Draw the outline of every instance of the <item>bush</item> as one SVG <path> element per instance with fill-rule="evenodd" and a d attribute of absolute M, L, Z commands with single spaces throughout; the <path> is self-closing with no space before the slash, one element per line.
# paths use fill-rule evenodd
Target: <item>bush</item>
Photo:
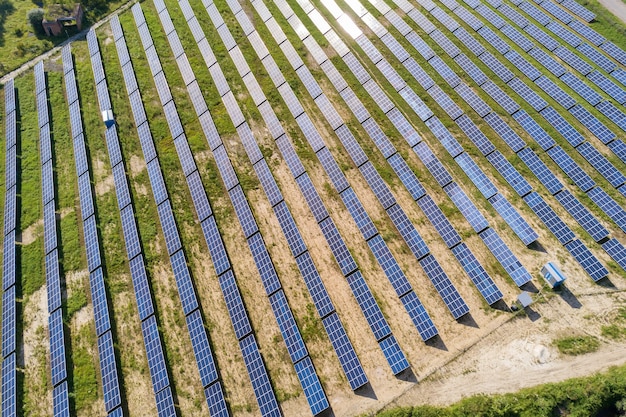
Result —
<path fill-rule="evenodd" d="M 592 336 L 573 336 L 555 340 L 554 344 L 562 354 L 571 355 L 580 355 L 596 351 L 599 347 L 599 343 L 598 339 Z"/>
<path fill-rule="evenodd" d="M 28 20 L 32 27 L 34 32 L 37 34 L 44 34 L 42 23 L 45 13 L 43 9 L 39 8 L 35 9 L 28 10 L 27 16 Z"/>

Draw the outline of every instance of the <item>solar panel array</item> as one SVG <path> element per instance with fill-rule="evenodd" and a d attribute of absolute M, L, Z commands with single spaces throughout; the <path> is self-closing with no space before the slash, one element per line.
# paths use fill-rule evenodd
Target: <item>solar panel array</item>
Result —
<path fill-rule="evenodd" d="M 546 107 L 547 103 L 518 78 L 511 79 L 506 70 L 498 69 L 499 60 L 492 55 L 485 61 L 486 51 L 479 56 L 484 61 L 492 64 L 491 69 L 506 82 L 527 102 L 543 115 L 545 119 L 575 147 L 580 147 L 585 141 L 584 137 L 552 107 Z M 514 117 L 527 132 L 540 143 L 542 147 L 557 158 L 557 163 L 571 179 L 585 191 L 589 191 L 595 184 L 576 162 L 563 152 L 553 149 L 554 141 L 523 110 L 515 110 Z M 564 187 L 542 162 L 534 156 L 534 151 L 525 147 L 525 143 L 500 119 L 494 114 L 489 114 L 484 118 L 515 152 L 520 152 L 522 159 L 530 164 L 531 169 L 554 195 Z M 533 76 L 532 71 L 528 75 L 541 88 L 567 108 L 574 108 L 575 101 L 568 96 L 556 85 L 543 77 Z M 603 157 L 599 157 L 600 163 L 592 164 L 606 179 L 614 181 L 613 185 L 621 186 L 621 177 L 618 170 Z M 571 111 L 584 118 L 584 125 L 591 128 L 606 140 L 610 140 L 611 132 L 591 114 L 591 118 L 577 108 Z M 505 102 L 506 93 L 490 87 L 484 90 L 499 102 Z M 487 42 L 493 44 L 499 42 L 495 33 L 491 31 L 477 30 Z M 561 47 L 562 51 L 559 56 L 570 60 L 579 58 Z M 463 42 L 474 41 L 473 36 L 465 32 L 458 38 Z M 503 176 L 511 178 L 511 172 L 502 169 L 509 166 L 501 163 L 499 171 Z M 464 131 L 472 131 L 465 120 Z M 534 6 L 522 7 L 534 13 Z M 507 56 L 519 68 L 519 59 L 514 60 Z M 514 40 L 512 32 L 508 31 L 508 35 Z M 590 151 L 585 147 L 588 159 Z M 528 189 L 516 191 L 528 193 Z M 559 202 L 565 201 L 562 197 Z M 506 28 L 503 33 L 507 34 Z"/>
<path fill-rule="evenodd" d="M 5 104 L 5 192 L 3 232 L 2 275 L 2 349 L 1 410 L 2 416 L 13 416 L 17 414 L 16 348 L 17 308 L 15 297 L 16 287 L 16 265 L 15 261 L 16 253 L 17 185 L 17 105 L 13 78 L 4 85 Z"/>
<path fill-rule="evenodd" d="M 159 416 L 169 415 L 174 406 L 174 399 L 169 388 L 170 381 L 163 351 L 161 338 L 157 325 L 151 293 L 146 272 L 144 257 L 139 245 L 130 242 L 139 242 L 139 238 L 135 219 L 134 210 L 131 200 L 124 168 L 116 126 L 112 124 L 106 128 L 105 136 L 113 173 L 118 169 L 121 175 L 113 175 L 114 182 L 122 224 L 122 230 L 126 244 L 126 254 L 130 264 L 130 272 L 133 283 L 136 301 L 141 322 L 143 339 L 157 407 L 157 412 Z M 103 83 L 103 88 L 97 89 L 99 106 L 102 111 L 107 110 L 110 102 L 107 83 L 102 65 L 98 40 L 93 29 L 88 32 L 87 37 L 94 77 L 97 84 Z M 114 38 L 119 39 L 120 30 L 114 26 Z"/>
<path fill-rule="evenodd" d="M 452 178 L 447 171 L 423 141 L 416 144 L 409 142 L 413 146 L 416 153 L 435 177 L 442 187 L 446 186 L 452 182 Z M 435 118 L 432 118 L 432 112 L 428 110 L 429 116 L 427 127 L 431 121 L 429 128 L 440 138 L 444 138 L 444 143 L 453 146 L 449 139 L 449 133 L 445 134 L 445 128 L 439 124 L 435 122 Z M 437 227 L 438 221 L 434 216 L 435 212 L 425 211 L 430 220 L 445 240 L 447 236 L 441 227 Z M 438 86 L 436 90 L 429 90 L 435 99 L 445 99 L 447 104 L 452 102 Z M 374 33 L 380 33 L 384 31 L 379 24 L 375 24 L 373 19 L 368 19 L 367 24 L 371 25 L 371 28 Z M 397 117 L 391 117 L 391 110 L 388 113 L 393 124 L 402 132 L 407 130 L 404 125 L 397 124 Z M 405 99 L 409 96 L 405 93 L 409 88 L 405 87 L 400 92 Z M 415 68 L 418 63 L 410 63 L 407 69 Z M 394 11 L 388 11 L 387 16 L 393 15 Z M 409 32 L 414 38 L 418 36 L 413 32 Z M 386 35 L 381 38 L 383 41 L 390 36 Z M 352 72 L 356 72 L 357 68 L 351 68 Z M 417 136 L 418 136 L 412 128 L 408 128 Z M 411 96 L 418 97 L 413 92 Z M 412 100 L 407 100 L 410 105 Z M 397 53 L 397 49 L 391 51 Z M 452 115 L 453 119 L 458 116 Z M 395 22 L 398 19 L 395 19 L 391 22 Z M 447 149 L 452 149 L 449 145 Z M 414 109 L 417 107 L 412 105 Z M 456 151 L 451 153 L 454 155 Z"/>
<path fill-rule="evenodd" d="M 49 321 L 48 332 L 49 336 L 52 386 L 59 390 L 59 396 L 53 397 L 53 409 L 57 415 L 64 415 L 69 413 L 69 404 L 59 400 L 67 395 L 67 367 L 66 363 L 64 326 L 61 317 L 61 278 L 59 272 L 58 241 L 57 234 L 55 192 L 52 154 L 50 150 L 52 146 L 51 140 L 46 77 L 43 61 L 34 66 L 35 78 L 36 101 L 38 114 L 39 127 L 42 197 L 44 221 L 44 247 L 46 282 L 48 301 L 48 317 Z"/>
<path fill-rule="evenodd" d="M 108 413 L 112 413 L 121 406 L 121 393 L 119 384 L 118 367 L 114 352 L 111 328 L 110 311 L 108 304 L 98 234 L 95 227 L 96 221 L 91 183 L 91 177 L 88 167 L 87 156 L 78 96 L 71 45 L 63 46 L 62 53 L 66 95 L 70 113 L 70 119 L 77 121 L 71 125 L 75 164 L 78 177 L 80 206 L 83 223 L 83 232 L 84 246 L 87 253 L 90 286 L 96 332 L 105 410 Z M 92 45 L 94 41 L 90 34 L 89 38 Z"/>

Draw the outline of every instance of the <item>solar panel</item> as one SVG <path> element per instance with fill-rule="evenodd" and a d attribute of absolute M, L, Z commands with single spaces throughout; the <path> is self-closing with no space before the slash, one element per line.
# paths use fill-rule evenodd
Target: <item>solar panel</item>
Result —
<path fill-rule="evenodd" d="M 464 100 L 469 104 L 472 109 L 476 111 L 480 117 L 483 117 L 490 113 L 492 110 L 467 84 L 461 83 L 454 89 L 461 97 Z"/>
<path fill-rule="evenodd" d="M 575 34 L 568 30 L 563 26 L 555 21 L 553 21 L 545 27 L 554 33 L 561 39 L 571 46 L 575 48 L 581 44 L 581 39 Z"/>
<path fill-rule="evenodd" d="M 617 64 L 613 61 L 608 58 L 596 49 L 589 44 L 584 42 L 579 45 L 577 49 L 597 66 L 605 71 L 609 73 L 617 68 Z"/>
<path fill-rule="evenodd" d="M 274 212 L 277 217 L 282 230 L 287 240 L 290 249 L 294 257 L 296 257 L 307 250 L 307 248 L 288 208 L 285 202 L 282 201 L 274 207 Z"/>
<path fill-rule="evenodd" d="M 376 235 L 367 242 L 377 261 L 385 273 L 396 293 L 399 297 L 405 294 L 411 290 L 411 285 L 406 278 L 392 254 L 380 235 Z"/>
<path fill-rule="evenodd" d="M 296 181 L 310 209 L 318 223 L 328 217 L 328 212 L 318 193 L 308 175 L 306 173 L 297 177 Z"/>
<path fill-rule="evenodd" d="M 458 125 L 483 155 L 487 155 L 494 151 L 495 148 L 491 141 L 482 133 L 474 123 L 467 115 L 463 115 L 458 119 L 456 121 Z"/>
<path fill-rule="evenodd" d="M 48 311 L 51 312 L 61 307 L 61 296 L 60 279 L 59 268 L 58 253 L 55 247 L 53 251 L 46 255 L 45 260 L 45 269 L 47 289 Z"/>
<path fill-rule="evenodd" d="M 620 68 L 618 68 L 611 72 L 611 74 L 617 81 L 623 85 L 626 85 L 626 71 Z"/>
<path fill-rule="evenodd" d="M 323 139 L 308 115 L 309 114 L 304 113 L 296 118 L 296 122 L 297 122 L 311 148 L 316 152 L 323 148 L 325 144 Z M 285 141 L 285 143 L 290 143 L 289 141 Z M 281 128 L 281 132 L 285 132 Z M 288 165 L 291 165 L 288 160 Z M 301 170 L 304 171 L 304 168 Z"/>
<path fill-rule="evenodd" d="M 531 23 L 518 12 L 506 4 L 502 4 L 498 7 L 498 11 L 510 20 L 514 22 L 518 26 L 523 29 Z"/>
<path fill-rule="evenodd" d="M 194 310 L 198 308 L 198 304 L 197 300 L 186 261 L 183 251 L 179 251 L 171 255 L 170 259 L 180 298 L 183 310 L 186 316 Z"/>
<path fill-rule="evenodd" d="M 477 57 L 484 53 L 486 50 L 484 46 L 472 35 L 466 31 L 463 27 L 459 27 L 453 34 L 461 41 L 461 43 L 465 46 Z"/>
<path fill-rule="evenodd" d="M 548 54 L 539 48 L 534 48 L 528 51 L 529 55 L 539 62 L 540 66 L 541 65 L 557 77 L 561 77 L 567 71 L 563 65 L 558 62 Z"/>
<path fill-rule="evenodd" d="M 387 116 L 394 126 L 409 145 L 412 147 L 421 142 L 422 138 L 415 130 L 404 116 L 396 107 L 387 113 Z"/>
<path fill-rule="evenodd" d="M 569 10 L 569 11 L 582 19 L 587 22 L 590 22 L 595 19 L 595 14 L 573 0 L 564 0 L 560 2 L 563 7 Z"/>
<path fill-rule="evenodd" d="M 567 190 L 563 190 L 555 195 L 556 198 L 561 204 L 579 224 L 585 231 L 590 234 L 594 241 L 599 242 L 609 235 L 608 231 L 587 208 L 583 206 L 577 198 Z"/>
<path fill-rule="evenodd" d="M 334 313 L 323 319 L 322 322 L 324 326 L 342 367 L 350 385 L 353 391 L 369 382 L 365 373 L 350 341 L 347 336 L 343 327 L 336 313 Z"/>
<path fill-rule="evenodd" d="M 403 184 L 409 192 L 414 200 L 421 198 L 426 192 L 414 173 L 408 166 L 402 157 L 398 154 L 394 154 L 387 160 Z"/>
<path fill-rule="evenodd" d="M 299 362 L 294 364 L 297 375 L 299 379 L 313 415 L 317 415 L 329 407 L 328 401 L 316 373 L 310 358 L 306 357 Z"/>
<path fill-rule="evenodd" d="M 460 50 L 454 43 L 450 41 L 450 39 L 439 30 L 434 30 L 430 35 L 433 40 L 438 44 L 447 55 L 453 58 L 460 54 Z M 460 26 L 454 21 L 454 30 Z"/>
<path fill-rule="evenodd" d="M 482 22 L 465 8 L 461 6 L 454 9 L 454 13 L 465 23 L 471 27 L 475 31 L 476 31 L 483 26 Z"/>
<path fill-rule="evenodd" d="M 551 80 L 545 76 L 542 76 L 535 80 L 535 83 L 546 93 L 566 109 L 569 109 L 575 105 L 576 105 L 576 101 L 568 94 Z"/>
<path fill-rule="evenodd" d="M 616 136 L 613 132 L 608 129 L 605 125 L 596 118 L 591 113 L 581 106 L 577 106 L 570 110 L 573 115 L 579 120 L 597 137 L 604 143 L 607 144 L 613 140 Z M 591 152 L 596 153 L 601 156 L 597 150 L 589 142 L 584 142 L 576 148 L 589 162 L 594 159 L 590 156 Z M 610 180 L 609 180 L 614 187 L 616 185 Z M 603 168 L 598 170 L 603 173 Z M 622 184 L 619 181 L 615 184 Z"/>
<path fill-rule="evenodd" d="M 451 249 L 452 252 L 468 275 L 474 284 L 488 304 L 491 305 L 502 299 L 503 295 L 487 272 L 479 262 L 467 246 L 463 243 Z"/>
<path fill-rule="evenodd" d="M 577 77 L 571 73 L 567 72 L 560 77 L 563 82 L 571 88 L 585 100 L 593 106 L 595 106 L 602 101 L 602 97 L 596 92 Z"/>
<path fill-rule="evenodd" d="M 430 12 L 433 17 L 434 17 L 449 30 L 452 32 L 458 28 L 459 24 L 445 12 L 439 7 L 434 7 Z"/>
<path fill-rule="evenodd" d="M 542 25 L 545 26 L 553 20 L 546 14 L 540 10 L 536 6 L 526 1 L 524 1 L 517 6 L 521 9 Z"/>
<path fill-rule="evenodd" d="M 338 128 L 336 129 L 336 133 L 341 142 L 348 153 L 350 157 L 356 166 L 359 167 L 369 160 L 361 147 L 356 140 L 351 132 L 345 124 L 343 124 Z"/>
<path fill-rule="evenodd" d="M 444 190 L 475 231 L 478 233 L 490 226 L 488 222 L 471 200 L 467 196 L 455 181 L 444 188 Z"/>
<path fill-rule="evenodd" d="M 346 275 L 355 270 L 357 266 L 331 218 L 327 218 L 320 222 L 320 227 L 341 270 L 344 275 Z"/>
<path fill-rule="evenodd" d="M 389 82 L 396 91 L 401 89 L 407 84 L 400 76 L 397 72 L 394 67 L 393 67 L 385 60 L 379 62 L 375 65 L 379 69 L 383 75 Z"/>
<path fill-rule="evenodd" d="M 110 323 L 109 311 L 102 269 L 99 267 L 91 273 L 89 278 L 91 291 L 91 296 L 93 307 L 96 335 L 99 337 L 111 328 Z"/>
<path fill-rule="evenodd" d="M 352 89 L 346 88 L 340 94 L 350 109 L 354 114 L 360 124 L 371 116 L 365 107 L 357 97 Z M 373 82 L 371 79 L 368 83 Z"/>
<path fill-rule="evenodd" d="M 460 54 L 455 58 L 455 62 L 468 74 L 476 84 L 480 86 L 489 80 L 481 69 L 475 64 L 464 54 Z"/>
<path fill-rule="evenodd" d="M 530 275 L 494 229 L 490 228 L 484 231 L 479 235 L 487 247 L 516 284 L 519 288 L 533 279 Z"/>
<path fill-rule="evenodd" d="M 587 75 L 586 77 L 599 87 L 606 93 L 620 104 L 624 104 L 626 101 L 626 91 L 619 86 L 608 78 L 598 71 L 594 70 Z"/>
<path fill-rule="evenodd" d="M 597 184 L 586 173 L 560 146 L 555 146 L 547 152 L 548 154 L 553 160 L 580 189 L 586 192 Z"/>
<path fill-rule="evenodd" d="M 544 200 L 535 192 L 534 192 L 524 197 L 524 200 L 546 226 L 563 245 L 575 239 L 574 233 Z"/>
<path fill-rule="evenodd" d="M 230 317 L 237 339 L 240 340 L 252 332 L 249 320 L 238 288 L 232 271 L 230 270 L 219 277 L 219 281 Z"/>
<path fill-rule="evenodd" d="M 54 387 L 52 395 L 53 399 L 53 415 L 56 417 L 70 417 L 69 406 L 69 398 L 68 394 L 67 381 L 63 381 L 60 385 Z"/>
<path fill-rule="evenodd" d="M 540 111 L 545 108 L 548 104 L 543 98 L 536 93 L 524 82 L 518 78 L 514 78 L 513 80 L 509 81 L 509 85 L 520 97 L 531 105 L 536 111 Z"/>
<path fill-rule="evenodd" d="M 5 358 L 16 350 L 16 309 L 15 290 L 15 286 L 13 285 L 4 292 L 2 296 L 2 356 Z"/>
<path fill-rule="evenodd" d="M 456 230 L 434 201 L 429 195 L 425 195 L 417 201 L 418 204 L 428 219 L 430 221 L 449 248 L 454 246 L 461 242 L 462 239 Z"/>
<path fill-rule="evenodd" d="M 437 335 L 438 331 L 431 319 L 428 313 L 414 291 L 411 291 L 400 298 L 403 304 L 412 321 L 419 333 L 423 341 L 426 341 Z"/>
<path fill-rule="evenodd" d="M 426 123 L 427 126 L 442 144 L 451 156 L 455 157 L 463 152 L 463 148 L 456 139 L 452 136 L 448 130 L 441 122 L 437 117 L 431 117 Z M 465 84 L 460 84 L 457 88 L 464 86 L 468 88 Z"/>
<path fill-rule="evenodd" d="M 617 239 L 613 238 L 602 244 L 602 247 L 620 267 L 624 270 L 626 270 L 626 252 L 622 244 L 621 244 Z"/>
<path fill-rule="evenodd" d="M 53 250 L 57 248 L 57 227 L 55 219 L 56 215 L 54 201 L 53 201 L 44 206 L 44 253 L 47 254 Z"/>
<path fill-rule="evenodd" d="M 172 255 L 181 248 L 181 244 L 178 231 L 169 200 L 164 200 L 157 208 L 165 242 L 169 254 Z"/>
<path fill-rule="evenodd" d="M 492 10 L 484 4 L 482 4 L 475 8 L 475 11 L 479 13 L 483 18 L 491 23 L 498 29 L 499 29 L 506 24 L 504 20 L 497 14 Z M 484 25 L 482 29 L 489 28 Z"/>
<path fill-rule="evenodd" d="M 394 375 L 396 375 L 409 368 L 410 366 L 405 356 L 393 335 L 391 335 L 383 340 L 379 341 L 379 344 L 388 363 L 389 364 Z"/>
<path fill-rule="evenodd" d="M 340 193 L 349 187 L 349 185 L 343 173 L 337 164 L 330 152 L 327 148 L 322 148 L 317 152 L 317 156 L 325 171 L 332 183 L 336 190 Z"/>
<path fill-rule="evenodd" d="M 612 198 L 602 189 L 598 187 L 594 187 L 587 194 L 591 199 L 608 217 L 612 219 L 615 224 L 621 229 L 626 232 L 626 211 Z"/>
<path fill-rule="evenodd" d="M 141 324 L 144 341 L 151 378 L 154 393 L 157 393 L 169 386 L 169 379 L 165 362 L 160 336 L 157 325 L 155 316 L 153 315 L 144 320 Z"/>
<path fill-rule="evenodd" d="M 402 208 L 398 205 L 395 205 L 387 210 L 387 213 L 394 224 L 407 244 L 408 247 L 418 260 L 430 252 L 426 244 L 415 228 Z"/>
<path fill-rule="evenodd" d="M 5 291 L 11 286 L 15 284 L 16 269 L 15 262 L 15 256 L 16 252 L 15 243 L 15 230 L 11 230 L 4 238 L 3 249 L 3 275 L 2 286 Z"/>
<path fill-rule="evenodd" d="M 521 215 L 517 211 L 511 203 L 501 194 L 496 194 L 489 199 L 489 201 L 498 213 L 505 221 L 523 243 L 527 246 L 537 240 L 539 236 Z"/>
<path fill-rule="evenodd" d="M 312 98 L 314 99 L 323 93 L 318 83 L 312 75 L 308 68 L 306 66 L 302 66 L 296 70 L 297 74 Z M 287 44 L 286 42 L 282 45 Z"/>
<path fill-rule="evenodd" d="M 461 168 L 484 196 L 488 198 L 497 193 L 497 189 L 491 181 L 467 153 L 463 153 L 455 158 L 455 160 Z"/>
<path fill-rule="evenodd" d="M 50 314 L 48 319 L 49 325 L 50 353 L 51 380 L 53 387 L 64 381 L 67 377 L 65 350 L 65 341 L 63 325 L 62 313 L 61 309 L 58 308 Z"/>
<path fill-rule="evenodd" d="M 590 276 L 594 281 L 598 281 L 608 275 L 608 271 L 599 261 L 579 239 L 577 239 L 565 245 L 566 248 L 574 258 Z"/>
<path fill-rule="evenodd" d="M 569 24 L 569 28 L 573 30 L 577 33 L 585 38 L 589 41 L 594 45 L 599 46 L 605 42 L 606 38 L 588 26 L 578 20 L 574 19 Z M 572 1 L 571 3 L 576 3 Z"/>
<path fill-rule="evenodd" d="M 141 248 L 136 225 L 134 213 L 132 206 L 127 206 L 120 211 L 121 218 L 128 258 L 131 259 L 141 252 Z"/>
<path fill-rule="evenodd" d="M 519 110 L 520 106 L 506 93 L 492 81 L 487 81 L 481 86 L 487 94 L 491 96 L 494 101 L 495 101 L 503 107 L 507 113 L 512 114 Z"/>
<path fill-rule="evenodd" d="M 546 107 L 541 113 L 544 118 L 574 147 L 576 147 L 582 143 L 585 139 L 577 130 L 552 107 Z"/>
<path fill-rule="evenodd" d="M 16 192 L 16 186 L 10 186 L 10 188 L 6 189 L 4 207 L 4 236 L 16 228 L 16 205 L 17 201 Z M 12 159 L 15 160 L 15 158 Z"/>
<path fill-rule="evenodd" d="M 622 162 L 626 163 L 626 144 L 620 139 L 616 139 L 608 144 L 608 146 L 611 150 Z"/>
<path fill-rule="evenodd" d="M 377 233 L 376 227 L 375 227 L 360 201 L 352 189 L 350 188 L 345 190 L 341 193 L 341 197 L 348 210 L 355 221 L 365 240 L 369 239 Z"/>
<path fill-rule="evenodd" d="M 593 69 L 593 67 L 575 54 L 562 46 L 554 50 L 554 54 L 570 66 L 575 70 L 579 72 L 583 75 L 589 74 Z"/>
<path fill-rule="evenodd" d="M 611 57 L 623 65 L 626 63 L 626 52 L 611 41 L 607 41 L 600 45 L 600 49 L 604 51 Z"/>
<path fill-rule="evenodd" d="M 497 150 L 487 156 L 488 160 L 504 178 L 511 187 L 515 190 L 518 195 L 523 196 L 532 191 L 532 187 L 513 165 Z"/>
<path fill-rule="evenodd" d="M 434 84 L 428 91 L 431 96 L 454 121 L 464 113 L 455 102 L 438 86 Z"/>
<path fill-rule="evenodd" d="M 11 416 L 16 415 L 17 411 L 17 399 L 16 401 L 17 393 L 16 368 L 16 355 L 13 354 L 3 359 L 2 364 L 2 397 L 1 410 L 3 416 Z"/>
<path fill-rule="evenodd" d="M 566 24 L 572 21 L 572 16 L 564 10 L 551 1 L 550 0 L 546 0 L 541 3 L 541 5 L 543 8 L 555 17 L 562 22 Z"/>
<path fill-rule="evenodd" d="M 203 388 L 217 380 L 218 376 L 214 361 L 200 311 L 196 309 L 186 317 L 187 328 L 190 336 L 193 349 Z"/>
<path fill-rule="evenodd" d="M 499 53 L 504 55 L 510 48 L 509 44 L 487 26 L 484 26 L 477 31 L 492 47 L 496 49 Z M 492 23 L 498 28 L 502 27 L 504 22 L 501 18 L 495 17 L 495 13 L 483 6 L 481 6 L 476 10 L 480 9 L 489 10 L 489 14 L 493 14 L 493 15 L 496 20 L 495 22 L 490 20 L 491 16 L 487 19 Z M 500 22 L 502 25 L 498 26 Z"/>
<path fill-rule="evenodd" d="M 402 97 L 419 117 L 423 121 L 428 119 L 434 114 L 430 109 L 416 93 L 408 86 L 398 91 Z M 392 113 L 395 109 L 388 113 L 388 117 Z M 439 87 L 433 85 L 431 89 Z M 450 105 L 450 99 L 446 102 Z M 451 103 L 452 106 L 457 106 L 453 103 Z"/>
<path fill-rule="evenodd" d="M 539 28 L 533 24 L 531 24 L 524 28 L 524 31 L 532 37 L 540 44 L 545 47 L 550 51 L 554 51 L 561 44 L 557 41 L 550 35 Z"/>
<path fill-rule="evenodd" d="M 373 119 L 369 119 L 362 123 L 363 128 L 364 128 L 376 146 L 380 151 L 383 155 L 383 157 L 388 158 L 396 153 L 396 149 L 389 139 L 385 134 L 377 123 Z"/>
<path fill-rule="evenodd" d="M 433 284 L 454 318 L 457 319 L 461 317 L 469 312 L 469 308 L 456 289 L 433 255 L 429 255 L 419 261 L 426 274 Z"/>
<path fill-rule="evenodd" d="M 262 238 L 260 234 L 257 233 L 248 238 L 248 243 L 267 294 L 270 295 L 282 287 L 278 279 L 277 275 Z"/>
<path fill-rule="evenodd" d="M 102 380 L 102 384 L 105 407 L 105 411 L 109 412 L 120 405 L 121 401 L 116 361 L 111 332 L 107 332 L 98 338 L 98 344 L 99 362 Z"/>

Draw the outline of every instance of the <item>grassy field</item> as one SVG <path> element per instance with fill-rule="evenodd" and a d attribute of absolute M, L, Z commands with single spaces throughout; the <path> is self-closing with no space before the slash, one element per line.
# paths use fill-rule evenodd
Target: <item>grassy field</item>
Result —
<path fill-rule="evenodd" d="M 371 32 L 366 34 L 441 120 L 540 235 L 542 250 L 525 248 L 440 143 L 353 40 L 344 39 L 378 83 L 405 115 L 529 271 L 537 288 L 535 310 L 511 315 L 505 308 L 491 309 L 485 302 L 376 147 L 312 58 L 273 2 L 265 2 L 341 115 L 471 309 L 471 318 L 455 322 L 328 123 L 324 118 L 253 7 L 246 3 L 244 9 L 323 138 L 440 331 L 440 338 L 429 344 L 421 343 L 417 332 L 293 117 L 224 0 L 215 2 L 354 257 L 412 367 L 413 376 L 393 377 L 322 235 L 202 3 L 194 0 L 191 5 L 292 213 L 370 381 L 371 394 L 355 395 L 351 392 L 279 226 L 176 1 L 164 1 L 260 229 L 309 352 L 336 415 L 371 414 L 421 382 L 427 385 L 433 376 L 460 357 L 476 361 L 496 355 L 481 340 L 502 331 L 502 346 L 524 338 L 545 348 L 555 361 L 577 360 L 625 343 L 626 315 L 622 307 L 626 275 L 554 201 L 549 202 L 610 270 L 610 284 L 595 285 L 497 172 L 463 136 L 462 132 Z M 110 28 L 107 24 L 97 31 L 150 284 L 179 416 L 207 415 L 208 411 L 197 371 L 144 160 Z M 124 406 L 129 415 L 153 415 L 156 411 L 121 227 L 113 181 L 86 41 L 72 43 L 107 289 Z M 201 230 L 132 14 L 126 11 L 119 15 L 184 250 L 198 296 L 231 412 L 238 416 L 257 415 L 258 409 Z M 64 317 L 71 354 L 69 377 L 72 413 L 80 417 L 104 415 L 101 383 L 69 121 L 61 63 L 59 56 L 46 61 L 54 150 L 60 259 L 64 285 Z M 307 405 L 242 233 L 152 1 L 141 3 L 145 17 L 227 250 L 275 392 L 286 415 L 308 414 Z M 51 414 L 49 367 L 38 132 L 33 75 L 30 71 L 16 79 L 19 110 L 20 209 L 18 227 L 21 232 L 18 249 L 24 353 L 20 405 L 22 416 L 42 416 Z M 562 409 L 573 415 L 590 415 L 624 401 L 624 367 L 600 375 L 524 390 L 517 394 L 473 397 L 447 408 L 421 407 L 383 411 L 384 416 L 547 415 Z M 293 0 L 288 3 L 319 42 L 410 167 L 503 292 L 508 305 L 520 292 L 400 134 Z M 28 23 L 19 17 L 35 5 L 25 0 L 13 0 L 14 8 L 0 18 L 0 75 L 63 40 L 48 41 L 28 34 Z M 550 194 L 481 118 L 429 66 L 393 27 L 388 29 L 544 197 Z M 547 289 L 537 272 L 543 263 L 558 258 L 568 276 L 568 290 L 581 305 L 574 308 L 570 296 Z M 626 48 L 623 24 L 615 22 L 593 2 L 588 6 L 600 16 L 592 27 Z M 622 242 L 626 235 L 585 198 L 542 151 L 541 158 Z M 462 71 L 413 21 L 406 21 L 457 73 Z M 583 159 L 569 152 L 619 203 L 626 203 Z M 122 4 L 115 1 L 90 12 L 91 21 Z M 479 59 L 472 60 L 505 91 L 512 92 Z M 568 142 L 541 118 L 535 118 L 565 149 Z M 480 89 L 474 91 L 510 123 L 502 108 Z M 437 26 L 469 56 L 470 52 L 437 22 Z M 324 17 L 333 20 L 320 1 L 313 2 Z M 478 375 L 471 363 L 460 374 Z M 515 130 L 537 150 L 531 138 L 515 126 Z M 379 19 L 385 20 L 369 3 L 365 8 Z M 569 113 L 562 112 L 570 123 L 581 127 Z M 358 17 L 340 2 L 355 22 Z M 474 82 L 464 74 L 459 74 L 469 85 Z"/>

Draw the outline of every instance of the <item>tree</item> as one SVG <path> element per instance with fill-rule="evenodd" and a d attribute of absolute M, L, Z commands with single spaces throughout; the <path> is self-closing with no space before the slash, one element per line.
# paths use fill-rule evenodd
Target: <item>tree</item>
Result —
<path fill-rule="evenodd" d="M 40 8 L 32 9 L 28 12 L 27 17 L 33 29 L 36 34 L 44 34 L 42 22 L 44 17 L 44 10 Z"/>

